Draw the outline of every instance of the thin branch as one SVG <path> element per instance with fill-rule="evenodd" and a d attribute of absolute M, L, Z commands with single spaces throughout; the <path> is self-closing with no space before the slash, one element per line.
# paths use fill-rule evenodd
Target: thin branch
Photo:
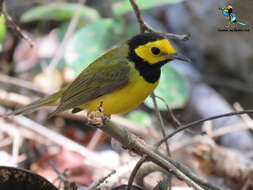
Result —
<path fill-rule="evenodd" d="M 16 165 L 18 164 L 18 160 L 20 148 L 21 147 L 22 137 L 19 132 L 14 126 L 9 124 L 5 122 L 3 121 L 5 120 L 0 119 L 0 132 L 3 132 L 7 134 L 11 137 L 12 141 L 12 156 L 10 162 L 11 164 Z"/>
<path fill-rule="evenodd" d="M 65 178 L 64 174 L 59 171 L 56 167 L 53 161 L 51 161 L 53 160 L 49 161 L 49 164 L 58 176 L 55 181 L 57 180 L 61 180 L 60 181 L 58 188 L 59 189 L 61 189 L 61 185 L 63 182 L 64 190 L 66 190 L 70 185 L 68 184 L 70 184 L 66 178 Z M 69 189 L 67 190 L 71 190 L 73 189 Z"/>
<path fill-rule="evenodd" d="M 49 95 L 49 94 L 42 90 L 31 82 L 29 82 L 29 81 L 17 78 L 2 74 L 0 74 L 0 82 L 3 83 L 10 85 L 11 85 L 24 88 L 44 95 Z"/>
<path fill-rule="evenodd" d="M 175 166 L 176 166 L 176 168 L 187 176 L 192 180 L 198 184 L 206 188 L 213 190 L 222 190 L 224 189 L 214 184 L 208 182 L 207 180 L 197 176 L 195 173 L 191 172 L 191 170 L 187 167 L 174 160 L 170 157 L 164 157 L 164 155 L 163 155 L 158 151 L 156 151 L 157 154 L 165 159 Z"/>
<path fill-rule="evenodd" d="M 145 182 L 144 178 L 150 174 L 156 172 L 160 172 L 168 174 L 170 173 L 168 172 L 162 168 L 152 162 L 148 162 L 148 163 L 143 164 L 141 168 L 138 172 L 135 178 L 135 180 L 136 184 L 144 188 L 145 189 L 153 189 L 149 183 L 145 183 Z"/>
<path fill-rule="evenodd" d="M 136 4 L 135 0 L 130 0 L 130 2 L 134 11 L 136 16 L 139 23 L 140 31 L 142 33 L 144 33 L 147 29 L 145 26 L 144 20 L 143 19 L 141 15 L 141 13 L 139 9 L 137 4 Z"/>
<path fill-rule="evenodd" d="M 66 179 L 64 175 L 58 170 L 54 164 L 55 163 L 51 160 L 50 159 L 49 164 L 58 176 L 62 181 L 65 181 Z"/>
<path fill-rule="evenodd" d="M 190 36 L 190 34 L 180 35 L 169 33 L 162 33 L 155 30 L 150 26 L 144 22 L 143 18 L 142 18 L 140 10 L 138 6 L 135 1 L 136 0 L 130 0 L 130 2 L 137 18 L 139 25 L 141 34 L 142 33 L 146 32 L 144 31 L 153 32 L 159 34 L 166 37 L 170 39 L 183 40 L 188 40 Z"/>
<path fill-rule="evenodd" d="M 248 128 L 250 129 L 253 129 L 252 127 L 253 123 L 251 117 L 247 114 L 243 115 L 240 115 L 240 116 L 245 123 L 247 126 L 248 124 Z M 239 103 L 235 103 L 233 107 L 234 107 L 236 111 L 243 111 L 244 110 L 240 104 Z"/>
<path fill-rule="evenodd" d="M 110 120 L 106 120 L 104 126 L 99 129 L 103 130 L 107 134 L 108 134 L 113 138 L 119 141 L 122 145 L 122 146 L 127 148 L 135 152 L 141 156 L 147 155 L 148 159 L 150 160 L 159 166 L 165 169 L 166 171 L 171 172 L 177 177 L 185 181 L 188 185 L 193 187 L 198 190 L 204 190 L 195 182 L 198 180 L 203 184 L 207 183 L 203 179 L 199 178 L 193 174 L 190 170 L 179 163 L 176 162 L 169 157 L 161 153 L 150 146 L 144 145 L 139 142 L 138 138 L 134 135 L 129 133 L 122 128 L 114 124 Z M 57 134 L 28 119 L 23 116 L 17 116 L 12 118 L 13 120 L 22 125 L 26 128 L 28 128 L 43 134 L 46 138 L 50 137 L 51 141 L 57 142 L 61 144 L 64 143 L 64 146 L 78 152 L 82 154 L 89 155 L 89 160 L 92 161 L 96 161 L 96 163 L 105 164 L 101 159 L 93 157 L 95 156 L 90 157 L 90 156 L 94 154 L 87 150 L 84 150 L 82 146 L 75 143 L 75 148 L 72 147 L 71 144 L 74 145 L 74 142 L 64 137 L 59 137 L 59 134 Z M 54 138 L 52 138 L 52 133 L 54 133 Z M 222 188 L 217 188 L 220 190 Z M 57 141 L 55 137 L 57 137 Z M 95 126 L 90 126 L 93 127 Z"/>
<path fill-rule="evenodd" d="M 160 123 L 161 130 L 162 132 L 163 138 L 167 137 L 166 136 L 165 126 L 160 112 L 157 105 L 156 96 L 154 93 L 154 91 L 151 95 L 151 99 L 152 98 L 156 113 L 157 117 L 158 116 Z M 168 174 L 168 180 L 169 186 L 168 186 L 169 188 L 167 189 L 171 190 L 172 188 L 172 175 L 170 174 Z M 168 156 L 171 156 L 170 151 L 169 144 L 167 140 L 165 144 L 166 148 L 166 149 Z"/>
<path fill-rule="evenodd" d="M 108 168 L 108 164 L 104 163 L 102 158 L 95 151 L 89 150 L 83 146 L 62 135 L 47 128 L 33 121 L 28 118 L 21 115 L 19 115 L 14 117 L 8 118 L 19 124 L 23 128 L 28 129 L 38 134 L 39 134 L 50 141 L 55 143 L 56 144 L 73 151 L 78 152 L 82 155 L 86 155 L 85 156 L 89 155 L 89 161 L 93 161 L 93 164 L 95 161 L 96 165 L 97 165 Z"/>
<path fill-rule="evenodd" d="M 104 177 L 103 177 L 97 181 L 91 184 L 88 188 L 88 190 L 95 190 L 103 183 L 110 177 L 117 172 L 115 171 L 117 170 L 112 170 L 109 174 Z"/>
<path fill-rule="evenodd" d="M 154 92 L 151 94 L 151 97 L 153 101 L 154 106 L 156 114 L 157 115 L 160 122 L 160 126 L 162 133 L 164 139 L 166 136 L 165 126 L 160 112 L 158 109 L 157 103 Z M 170 151 L 169 146 L 167 140 L 165 144 L 166 148 L 166 150 L 169 157 L 170 155 Z"/>
<path fill-rule="evenodd" d="M 198 120 L 192 122 L 182 126 L 174 131 L 168 135 L 163 139 L 157 143 L 156 142 L 155 146 L 159 147 L 159 146 L 170 138 L 177 134 L 178 133 L 184 130 L 189 128 L 194 127 L 198 124 L 202 123 L 206 121 L 213 120 L 226 117 L 237 115 L 253 113 L 253 109 L 248 109 L 250 110 L 246 110 L 237 112 L 229 112 L 231 113 L 222 114 L 206 118 Z"/>
<path fill-rule="evenodd" d="M 140 155 L 140 156 L 147 155 L 148 159 L 155 163 L 169 172 L 171 172 L 180 179 L 184 180 L 188 185 L 193 187 L 198 190 L 203 190 L 203 188 L 201 187 L 194 181 L 178 168 L 181 164 L 174 161 L 169 157 L 164 155 L 161 153 L 157 152 L 152 148 L 150 146 L 146 147 L 146 146 L 139 142 L 138 138 L 134 135 L 114 124 L 108 120 L 106 120 L 103 127 L 99 128 L 102 130 L 107 134 L 108 134 L 113 138 L 119 141 L 122 145 L 124 147 Z M 187 173 L 191 173 L 190 169 Z M 198 180 L 202 181 L 204 180 L 200 179 Z M 173 162 L 177 164 L 175 164 L 171 163 Z"/>
<path fill-rule="evenodd" d="M 17 33 L 19 37 L 23 39 L 27 42 L 28 42 L 31 48 L 34 47 L 34 44 L 31 38 L 23 32 L 21 28 L 16 23 L 8 13 L 7 13 L 3 7 L 1 7 L 1 10 L 4 15 L 5 15 L 6 19 L 7 22 L 10 23 L 13 28 L 13 30 Z"/>
<path fill-rule="evenodd" d="M 155 95 L 155 97 L 161 100 L 162 101 L 163 101 L 166 106 L 169 118 L 172 122 L 174 128 L 177 128 L 181 126 L 181 125 L 180 121 L 176 118 L 173 112 L 170 108 L 167 102 L 164 98 L 157 95 Z"/>
<path fill-rule="evenodd" d="M 208 133 L 208 137 L 209 136 L 213 138 L 213 137 L 217 137 L 225 135 L 225 134 L 237 132 L 242 130 L 253 129 L 253 122 L 249 115 L 247 114 L 243 115 L 240 115 L 240 116 L 243 121 L 243 122 L 230 125 L 226 126 L 223 127 L 212 131 L 212 127 L 213 126 L 207 127 L 211 129 Z M 237 103 L 235 103 L 234 106 L 235 110 L 238 111 L 243 111 L 243 108 Z"/>
<path fill-rule="evenodd" d="M 92 137 L 87 146 L 88 149 L 94 150 L 96 147 L 100 139 L 100 138 L 103 134 L 101 130 L 96 130 Z"/>
<path fill-rule="evenodd" d="M 108 181 L 107 186 L 110 186 L 119 182 L 122 177 L 127 175 L 127 174 L 131 173 L 132 170 L 135 166 L 137 162 L 138 161 L 134 160 L 132 161 L 131 161 L 127 163 L 125 163 L 125 164 L 118 167 L 117 170 L 116 174 L 113 175 L 110 179 L 110 181 Z"/>
<path fill-rule="evenodd" d="M 127 190 L 131 190 L 134 179 L 138 171 L 143 163 L 147 161 L 147 157 L 145 154 L 136 164 L 136 165 L 132 171 L 130 176 L 128 182 Z"/>
<path fill-rule="evenodd" d="M 174 112 L 170 109 L 168 104 L 166 100 L 162 97 L 156 95 L 156 97 L 160 99 L 162 101 L 163 101 L 166 106 L 168 114 L 169 120 L 172 121 L 172 124 L 175 129 L 181 127 L 182 125 L 179 121 L 175 116 L 173 113 Z M 206 133 L 202 131 L 201 133 L 197 132 L 197 133 L 194 131 L 189 130 L 191 129 L 187 129 L 186 131 L 191 134 L 193 135 L 200 134 L 202 135 Z"/>

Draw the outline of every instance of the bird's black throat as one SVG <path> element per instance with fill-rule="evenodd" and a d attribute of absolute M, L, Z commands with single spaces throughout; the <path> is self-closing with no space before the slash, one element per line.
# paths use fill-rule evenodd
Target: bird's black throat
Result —
<path fill-rule="evenodd" d="M 167 60 L 165 60 L 155 64 L 150 64 L 138 56 L 137 56 L 133 50 L 130 50 L 128 57 L 129 60 L 135 63 L 135 67 L 139 72 L 140 74 L 144 79 L 145 80 L 150 83 L 155 83 L 160 77 L 161 72 L 160 68 L 166 63 L 169 61 Z"/>
<path fill-rule="evenodd" d="M 155 33 L 144 33 L 135 36 L 128 41 L 129 48 L 128 59 L 130 61 L 134 62 L 135 66 L 135 67 L 139 72 L 140 74 L 144 79 L 145 80 L 150 83 L 154 83 L 159 79 L 161 72 L 160 67 L 169 61 L 167 60 L 165 60 L 158 63 L 152 64 L 150 64 L 137 55 L 136 54 L 134 50 L 140 46 L 153 41 L 164 39 L 165 38 L 160 35 Z"/>

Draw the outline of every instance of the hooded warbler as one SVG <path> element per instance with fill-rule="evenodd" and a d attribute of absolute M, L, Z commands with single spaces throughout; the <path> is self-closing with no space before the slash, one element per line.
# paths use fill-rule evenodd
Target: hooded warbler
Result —
<path fill-rule="evenodd" d="M 112 114 L 123 113 L 127 112 L 133 109 L 143 102 L 153 91 L 158 85 L 162 66 L 172 60 L 176 59 L 189 62 L 189 59 L 182 55 L 176 52 L 168 40 L 164 37 L 155 33 L 143 33 L 135 36 L 104 54 L 92 63 L 80 73 L 78 77 L 70 84 L 50 96 L 40 99 L 7 115 L 15 115 L 34 110 L 42 106 L 57 106 L 56 110 L 49 116 L 51 116 L 66 110 L 73 109 L 72 113 L 84 109 L 90 113 L 97 110 L 102 102 L 103 114 L 108 116 Z"/>

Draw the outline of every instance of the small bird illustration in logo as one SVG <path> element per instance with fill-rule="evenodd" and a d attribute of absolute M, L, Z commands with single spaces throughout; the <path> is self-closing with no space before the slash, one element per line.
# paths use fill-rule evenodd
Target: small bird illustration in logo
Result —
<path fill-rule="evenodd" d="M 234 12 L 233 14 L 233 7 L 230 5 L 227 6 L 227 7 L 220 9 L 222 10 L 222 14 L 228 18 L 229 20 L 229 25 L 224 27 L 227 27 L 232 26 L 233 24 L 237 25 L 235 24 L 239 24 L 243 26 L 248 27 L 249 25 L 244 23 L 237 20 L 237 16 Z"/>

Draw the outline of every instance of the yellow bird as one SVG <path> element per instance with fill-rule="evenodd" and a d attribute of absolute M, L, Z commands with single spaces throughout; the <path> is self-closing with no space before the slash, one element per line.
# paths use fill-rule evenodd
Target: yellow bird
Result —
<path fill-rule="evenodd" d="M 110 116 L 111 114 L 124 113 L 133 109 L 143 102 L 153 91 L 157 86 L 159 82 L 161 72 L 160 68 L 165 64 L 172 60 L 177 59 L 189 62 L 189 59 L 182 55 L 177 53 L 168 40 L 164 37 L 155 33 L 143 33 L 135 36 L 121 44 L 117 47 L 110 50 L 85 68 L 73 82 L 54 94 L 36 101 L 7 115 L 15 115 L 34 110 L 42 106 L 57 106 L 56 110 L 49 116 L 52 116 L 63 111 L 71 109 L 73 113 L 85 109 L 90 113 L 97 110 L 101 103 L 103 110 L 103 115 Z"/>

